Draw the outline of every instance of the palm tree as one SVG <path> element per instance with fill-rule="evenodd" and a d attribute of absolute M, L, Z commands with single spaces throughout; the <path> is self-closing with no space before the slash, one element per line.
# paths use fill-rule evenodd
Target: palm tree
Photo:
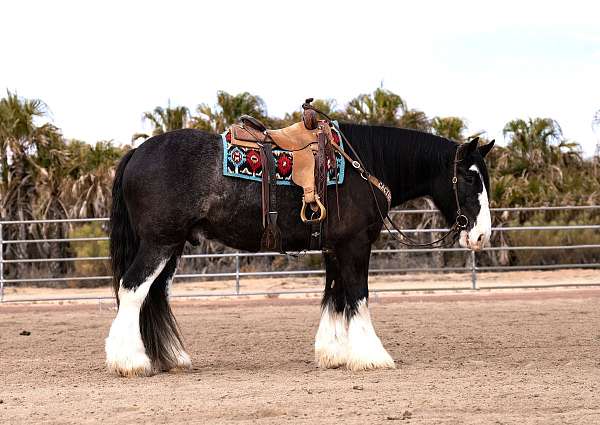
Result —
<path fill-rule="evenodd" d="M 337 109 L 336 102 L 334 99 L 315 99 L 312 103 L 313 107 L 318 110 L 329 116 L 331 119 L 341 121 L 348 121 L 349 120 L 347 116 L 344 112 Z M 275 128 L 279 128 L 288 126 L 302 120 L 302 110 L 299 109 L 291 113 L 286 113 L 282 119 L 277 118 L 267 117 L 265 120 L 269 125 Z"/>
<path fill-rule="evenodd" d="M 15 162 L 25 158 L 26 154 L 31 151 L 35 151 L 57 132 L 56 128 L 50 124 L 39 126 L 34 125 L 34 118 L 45 118 L 47 114 L 47 107 L 40 99 L 23 99 L 18 97 L 16 93 L 8 91 L 6 97 L 0 100 L 0 166 L 2 173 L 2 183 L 7 184 L 9 176 L 10 161 Z"/>
<path fill-rule="evenodd" d="M 67 161 L 62 136 L 57 128 L 49 123 L 38 125 L 34 120 L 47 118 L 47 106 L 39 99 L 24 99 L 11 92 L 7 92 L 7 97 L 0 99 L 0 162 L 2 169 L 0 185 L 0 215 L 6 219 L 21 220 L 37 218 L 64 218 L 68 215 L 61 198 L 61 184 L 64 177 L 64 165 Z M 59 224 L 16 225 L 8 227 L 9 237 L 15 239 L 25 239 L 45 236 L 61 237 L 66 235 L 67 225 Z M 48 245 L 36 244 L 20 245 L 8 245 L 7 251 L 13 258 L 55 256 L 66 253 L 67 247 L 54 244 Z M 63 263 L 51 265 L 52 270 L 66 270 Z M 10 273 L 17 273 L 15 269 Z"/>
<path fill-rule="evenodd" d="M 507 123 L 503 130 L 503 134 L 510 139 L 509 145 L 523 156 L 530 154 L 534 149 L 546 149 L 553 144 L 558 144 L 562 136 L 562 131 L 558 123 L 552 119 L 548 118 L 529 118 L 527 121 L 520 119 L 513 120 Z"/>
<path fill-rule="evenodd" d="M 555 120 L 548 118 L 531 118 L 526 121 L 522 119 L 513 120 L 506 124 L 503 130 L 504 136 L 509 138 L 509 148 L 517 158 L 515 172 L 520 172 L 530 169 L 536 169 L 547 168 L 548 164 L 557 165 L 562 161 L 575 160 L 580 160 L 578 149 L 579 145 L 563 138 L 562 130 Z"/>
<path fill-rule="evenodd" d="M 47 117 L 47 107 L 40 99 L 23 99 L 9 91 L 5 98 L 0 99 L 0 160 L 1 174 L 0 189 L 3 195 L 3 201 L 0 205 L 0 211 L 4 217 L 34 216 L 33 206 L 36 199 L 35 186 L 42 179 L 47 181 L 48 177 L 54 172 L 53 167 L 60 165 L 64 159 L 60 146 L 62 138 L 57 128 L 49 122 L 38 126 L 33 120 Z"/>
<path fill-rule="evenodd" d="M 143 121 L 150 122 L 153 127 L 152 135 L 154 136 L 162 134 L 166 132 L 184 128 L 187 128 L 190 117 L 189 108 L 182 106 L 171 108 L 170 104 L 165 108 L 158 106 L 152 111 L 146 112 L 143 115 Z M 138 139 L 143 138 L 148 138 L 149 135 L 142 133 L 135 133 L 132 138 L 132 142 L 134 142 Z"/>
<path fill-rule="evenodd" d="M 592 203 L 599 197 L 600 182 L 593 177 L 593 164 L 582 160 L 580 147 L 577 143 L 565 139 L 558 123 L 550 118 L 535 118 L 526 120 L 520 119 L 510 121 L 504 128 L 504 134 L 510 141 L 506 148 L 497 147 L 488 158 L 496 181 L 492 186 L 492 198 L 496 205 L 534 205 Z"/>
<path fill-rule="evenodd" d="M 431 131 L 431 123 L 429 119 L 426 114 L 422 111 L 415 109 L 411 109 L 406 111 L 405 111 L 399 119 L 397 124 L 399 127 L 413 129 L 425 132 Z"/>
<path fill-rule="evenodd" d="M 398 95 L 388 90 L 382 88 L 378 88 L 371 94 L 361 94 L 351 100 L 348 104 L 345 111 L 348 119 L 353 122 L 364 124 L 374 124 L 397 125 L 399 116 L 407 110 L 405 101 Z"/>
<path fill-rule="evenodd" d="M 451 117 L 434 117 L 431 123 L 432 129 L 435 134 L 454 141 L 463 142 L 465 139 L 464 133 L 467 128 L 466 122 L 462 118 L 450 116 Z"/>
<path fill-rule="evenodd" d="M 64 182 L 70 216 L 75 217 L 106 217 L 109 213 L 111 194 L 111 188 L 115 166 L 118 161 L 129 148 L 130 146 L 116 147 L 109 141 L 99 141 L 94 146 L 77 140 L 70 140 L 66 147 L 69 153 L 70 161 L 66 167 L 70 178 Z"/>
<path fill-rule="evenodd" d="M 264 101 L 258 96 L 245 92 L 236 95 L 232 95 L 224 91 L 217 91 L 217 106 L 211 107 L 205 103 L 199 104 L 196 110 L 199 115 L 192 119 L 192 127 L 208 131 L 220 133 L 224 131 L 227 127 L 235 122 L 241 115 L 246 114 L 251 115 L 259 119 L 264 119 L 268 116 Z"/>
<path fill-rule="evenodd" d="M 378 88 L 371 94 L 362 94 L 350 100 L 345 110 L 345 116 L 349 121 L 363 124 L 388 125 L 414 129 L 425 131 L 429 131 L 431 127 L 429 120 L 424 112 L 414 109 L 408 109 L 406 102 L 398 95 L 388 90 L 382 88 Z"/>

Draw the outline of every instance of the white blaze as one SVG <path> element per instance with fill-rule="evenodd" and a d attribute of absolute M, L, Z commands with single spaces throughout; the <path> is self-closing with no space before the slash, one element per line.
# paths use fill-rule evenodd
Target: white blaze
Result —
<path fill-rule="evenodd" d="M 462 231 L 460 237 L 460 242 L 461 246 L 479 250 L 488 242 L 491 235 L 491 216 L 489 206 L 489 200 L 482 174 L 476 165 L 472 165 L 469 169 L 477 173 L 482 183 L 482 191 L 478 196 L 480 208 L 473 227 L 468 233 L 466 231 Z"/>

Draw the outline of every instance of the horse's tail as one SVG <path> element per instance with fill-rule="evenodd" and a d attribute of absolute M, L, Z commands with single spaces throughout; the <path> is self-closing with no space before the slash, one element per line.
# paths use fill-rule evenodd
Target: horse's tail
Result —
<path fill-rule="evenodd" d="M 118 295 L 121 278 L 132 263 L 139 248 L 139 240 L 131 224 L 129 214 L 125 202 L 123 194 L 123 176 L 125 169 L 135 150 L 136 149 L 130 149 L 121 160 L 116 170 L 112 191 L 112 205 L 110 221 L 110 252 L 112 265 L 113 287 L 118 305 L 119 301 Z"/>

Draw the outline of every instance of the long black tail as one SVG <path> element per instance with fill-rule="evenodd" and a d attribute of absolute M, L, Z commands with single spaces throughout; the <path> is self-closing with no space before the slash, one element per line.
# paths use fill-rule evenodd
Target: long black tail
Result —
<path fill-rule="evenodd" d="M 184 350 L 182 339 L 177 323 L 168 302 L 168 284 L 174 273 L 177 265 L 177 260 L 182 252 L 178 251 L 172 255 L 162 271 L 151 286 L 140 312 L 140 331 L 146 352 L 156 370 L 168 370 L 178 365 L 178 354 Z M 122 184 L 124 171 L 134 152 L 133 148 L 123 157 L 116 170 L 112 192 L 113 200 L 111 214 L 110 249 L 112 263 L 113 285 L 116 298 L 119 304 L 118 293 L 121 279 L 134 260 L 139 249 L 139 239 L 131 223 L 128 211 L 124 200 Z"/>
<path fill-rule="evenodd" d="M 140 330 L 145 349 L 156 370 L 169 370 L 182 365 L 178 364 L 178 354 L 184 350 L 184 346 L 177 322 L 170 307 L 168 297 L 168 285 L 176 270 L 179 253 L 175 253 L 169 260 L 160 274 L 151 286 L 140 312 Z"/>
<path fill-rule="evenodd" d="M 116 170 L 112 191 L 112 205 L 110 221 L 110 250 L 112 266 L 113 287 L 118 305 L 119 301 L 118 294 L 121 278 L 132 263 L 139 248 L 139 240 L 131 224 L 128 211 L 124 200 L 122 183 L 125 169 L 135 150 L 134 148 L 126 153 L 120 162 Z"/>

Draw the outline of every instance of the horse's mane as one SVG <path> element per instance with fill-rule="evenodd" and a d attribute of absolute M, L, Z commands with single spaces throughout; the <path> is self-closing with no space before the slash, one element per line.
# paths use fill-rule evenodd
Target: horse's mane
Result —
<path fill-rule="evenodd" d="M 417 178 L 418 174 L 439 170 L 448 167 L 448 158 L 454 151 L 455 143 L 445 138 L 421 131 L 380 125 L 369 125 L 341 123 L 340 128 L 360 156 L 366 168 L 375 175 L 388 180 L 397 180 L 401 172 L 406 177 L 412 177 Z M 405 169 L 409 164 L 412 170 Z"/>

